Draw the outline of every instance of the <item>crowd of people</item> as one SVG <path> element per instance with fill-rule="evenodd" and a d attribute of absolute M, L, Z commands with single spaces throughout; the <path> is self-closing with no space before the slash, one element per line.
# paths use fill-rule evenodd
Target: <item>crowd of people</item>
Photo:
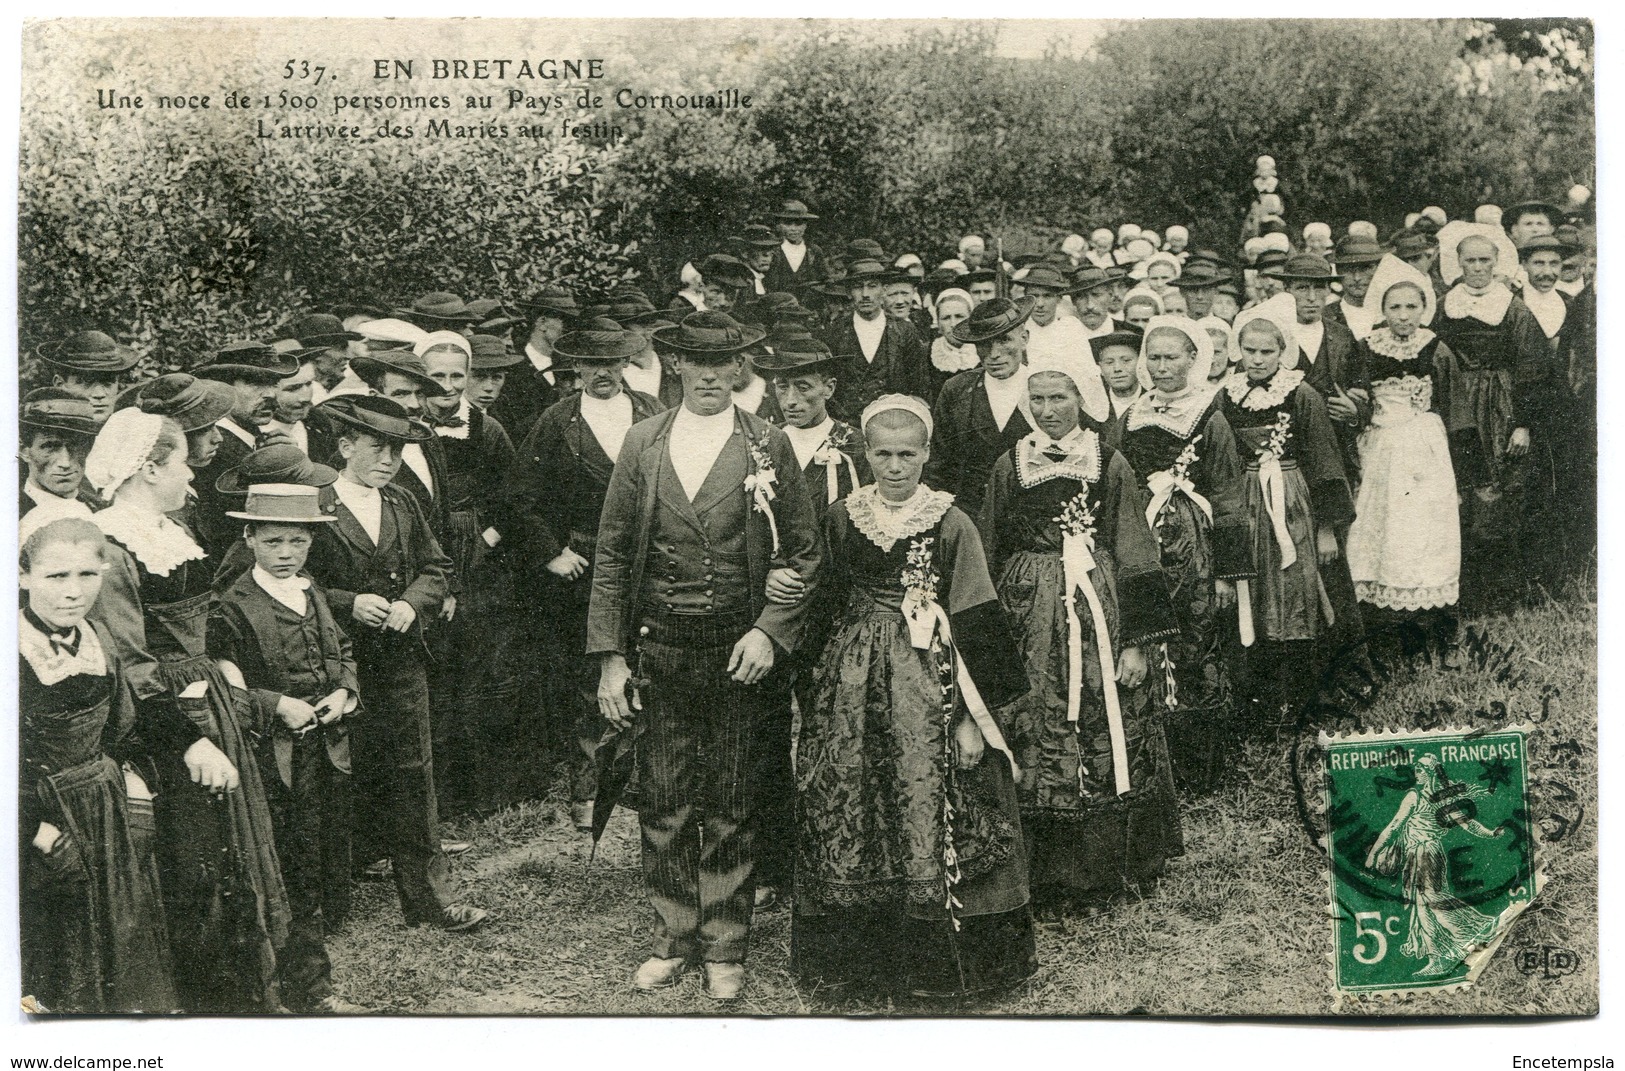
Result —
<path fill-rule="evenodd" d="M 291 311 L 272 339 L 230 342 L 186 372 L 133 380 L 140 355 L 102 325 L 38 348 L 50 380 L 21 399 L 20 580 L 22 943 L 24 991 L 50 1012 L 364 1012 L 334 990 L 325 939 L 349 915 L 355 881 L 393 880 L 404 923 L 464 934 L 502 918 L 460 894 L 439 822 L 544 796 L 563 771 L 573 824 L 596 838 L 615 803 L 636 807 L 654 938 L 630 984 L 660 990 L 696 970 L 719 1001 L 742 994 L 753 914 L 788 906 L 797 978 L 852 990 L 955 998 L 1015 985 L 1036 971 L 1034 929 L 1150 888 L 1182 848 L 1181 809 L 1222 785 L 1242 744 L 1282 729 L 1334 646 L 1384 622 L 1416 622 L 1452 657 L 1459 608 L 1490 612 L 1557 583 L 1595 551 L 1595 297 L 1585 221 L 1544 202 L 1480 208 L 1470 222 L 1427 206 L 1384 240 L 1369 222 L 1287 228 L 1270 182 L 1235 252 L 1197 246 L 1184 226 L 1101 228 L 1008 261 L 975 234 L 938 263 L 861 237 L 827 250 L 808 239 L 819 217 L 797 200 L 683 268 L 674 294 L 645 279 L 591 298 L 554 284 L 514 301 L 435 293 Z"/>

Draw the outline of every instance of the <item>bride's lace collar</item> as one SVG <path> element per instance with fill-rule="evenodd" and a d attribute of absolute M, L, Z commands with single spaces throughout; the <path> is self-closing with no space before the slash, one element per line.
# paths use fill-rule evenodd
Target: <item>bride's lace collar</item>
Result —
<path fill-rule="evenodd" d="M 1015 451 L 1016 474 L 1022 487 L 1029 488 L 1053 479 L 1067 477 L 1089 483 L 1099 480 L 1101 465 L 1098 434 L 1094 430 L 1079 427 L 1060 440 L 1054 440 L 1042 431 L 1036 431 L 1018 441 Z M 1057 453 L 1061 456 L 1048 456 Z"/>
<path fill-rule="evenodd" d="M 205 559 L 206 554 L 184 527 L 162 514 L 155 514 L 117 503 L 94 514 L 91 518 L 107 536 L 118 541 L 151 573 L 158 576 L 167 576 L 177 567 L 189 561 Z"/>
<path fill-rule="evenodd" d="M 1419 327 L 1407 339 L 1401 339 L 1395 336 L 1387 326 L 1376 328 L 1366 340 L 1369 347 L 1373 352 L 1396 360 L 1403 361 L 1414 359 L 1437 335 L 1426 327 Z"/>
<path fill-rule="evenodd" d="M 894 506 L 881 498 L 878 485 L 869 484 L 851 493 L 846 500 L 849 517 L 857 530 L 883 551 L 889 552 L 898 541 L 923 533 L 938 524 L 954 500 L 954 494 L 934 490 L 921 483 L 908 501 Z"/>
<path fill-rule="evenodd" d="M 1232 373 L 1223 386 L 1231 401 L 1245 409 L 1255 411 L 1273 408 L 1283 403 L 1305 378 L 1305 372 L 1298 369 L 1278 369 L 1267 383 L 1254 387 L 1241 369 Z"/>
<path fill-rule="evenodd" d="M 1148 426 L 1156 426 L 1168 431 L 1180 439 L 1188 439 L 1207 412 L 1217 390 L 1206 384 L 1190 387 L 1173 398 L 1154 389 L 1143 394 L 1132 403 L 1125 418 L 1125 431 L 1133 431 Z"/>

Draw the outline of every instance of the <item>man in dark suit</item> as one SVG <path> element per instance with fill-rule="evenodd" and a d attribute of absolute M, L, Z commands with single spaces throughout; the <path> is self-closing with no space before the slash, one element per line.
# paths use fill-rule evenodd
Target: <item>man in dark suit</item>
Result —
<path fill-rule="evenodd" d="M 768 353 L 752 358 L 774 392 L 820 531 L 830 505 L 871 480 L 861 429 L 831 418 L 826 407 L 837 386 L 835 359 L 795 316 L 777 322 L 766 340 Z M 795 787 L 791 762 L 792 694 L 806 710 L 813 699 L 812 667 L 839 610 L 822 587 L 808 606 L 805 641 L 797 654 L 785 660 L 761 685 L 773 698 L 768 717 L 759 722 L 754 766 L 758 799 L 759 831 L 757 909 L 773 906 L 781 891 L 792 886 L 795 839 L 794 812 Z"/>
<path fill-rule="evenodd" d="M 1327 322 L 1342 323 L 1358 341 L 1368 335 L 1380 318 L 1379 311 L 1365 308 L 1367 292 L 1384 253 L 1377 240 L 1361 235 L 1346 235 L 1335 244 L 1334 261 L 1342 289 L 1341 298 L 1325 310 L 1324 317 Z"/>
<path fill-rule="evenodd" d="M 1297 305 L 1297 340 L 1304 363 L 1306 383 L 1317 390 L 1324 399 L 1342 449 L 1345 467 L 1352 479 L 1358 472 L 1356 437 L 1371 415 L 1368 394 L 1358 386 L 1367 378 L 1356 340 L 1345 324 L 1325 318 L 1330 284 L 1338 278 L 1324 259 L 1313 254 L 1296 254 L 1268 273 L 1282 283 Z"/>
<path fill-rule="evenodd" d="M 828 278 L 824 257 L 820 250 L 806 241 L 806 232 L 809 224 L 818 220 L 818 216 L 810 212 L 805 204 L 796 200 L 785 200 L 774 215 L 775 227 L 781 240 L 762 281 L 765 292 L 782 291 L 802 296 L 806 289 Z"/>
<path fill-rule="evenodd" d="M 544 699 L 544 714 L 555 722 L 548 737 L 579 742 L 588 757 L 578 767 L 572 794 L 572 815 L 578 828 L 590 828 L 596 781 L 592 753 L 604 729 L 594 696 L 598 674 L 597 662 L 586 657 L 588 606 L 592 588 L 592 564 L 604 498 L 622 441 L 632 426 L 666 408 L 655 397 L 625 388 L 623 376 L 629 358 L 646 346 L 642 336 L 609 320 L 591 320 L 557 341 L 554 358 L 577 371 L 583 390 L 556 403 L 544 413 L 518 451 L 506 480 L 510 506 L 525 567 L 519 582 L 532 596 L 525 628 L 532 641 L 526 646 L 533 657 L 527 694 Z"/>
<path fill-rule="evenodd" d="M 242 524 L 225 516 L 225 510 L 236 508 L 234 500 L 220 494 L 214 487 L 222 474 L 232 468 L 258 446 L 291 441 L 286 435 L 274 432 L 268 426 L 274 417 L 277 383 L 295 374 L 300 367 L 297 359 L 260 342 L 236 342 L 219 350 L 213 361 L 193 370 L 194 376 L 226 385 L 235 393 L 231 412 L 217 423 L 221 434 L 219 447 L 209 464 L 195 471 L 194 486 L 197 496 L 195 526 L 205 550 L 217 561 L 240 536 Z"/>
<path fill-rule="evenodd" d="M 375 394 L 393 401 L 407 411 L 410 418 L 419 420 L 424 414 L 425 399 L 439 399 L 451 393 L 430 376 L 423 358 L 408 350 L 378 350 L 352 359 L 351 367 Z M 437 540 L 447 542 L 451 528 L 449 477 L 443 448 L 435 435 L 425 439 L 409 441 L 403 445 L 403 458 L 393 481 L 414 495 Z M 458 590 L 454 582 L 452 592 Z"/>
<path fill-rule="evenodd" d="M 653 953 L 632 979 L 640 990 L 670 987 L 697 959 L 704 962 L 707 991 L 715 999 L 734 999 L 742 992 L 753 901 L 755 837 L 751 756 L 753 729 L 765 712 L 759 681 L 800 645 L 806 605 L 815 590 L 820 545 L 795 453 L 782 432 L 732 405 L 732 388 L 748 350 L 764 333 L 718 313 L 700 312 L 656 336 L 677 353 L 685 390 L 684 405 L 644 421 L 629 430 L 612 474 L 599 528 L 588 622 L 587 653 L 600 659 L 599 708 L 609 722 L 623 731 L 642 726 L 638 745 L 644 872 L 657 916 Z M 649 683 L 634 691 L 632 664 Z"/>
<path fill-rule="evenodd" d="M 950 334 L 958 345 L 974 344 L 980 359 L 980 366 L 954 375 L 943 386 L 933 407 L 934 429 L 924 480 L 931 488 L 955 494 L 957 506 L 974 516 L 978 513 L 995 461 L 1035 428 L 1027 412 L 1026 323 L 1033 307 L 1030 301 L 1015 303 L 1001 297 L 982 302 Z"/>
<path fill-rule="evenodd" d="M 895 274 L 876 260 L 854 261 L 840 285 L 853 304 L 851 313 L 834 319 L 823 338 L 836 360 L 837 389 L 828 409 L 838 418 L 855 422 L 867 405 L 884 393 L 902 393 L 927 398 L 930 390 L 929 347 L 908 321 L 886 316 L 883 308 L 884 286 Z"/>
<path fill-rule="evenodd" d="M 655 307 L 646 296 L 637 295 L 626 297 L 612 304 L 606 315 L 643 341 L 642 348 L 630 358 L 623 370 L 623 382 L 627 390 L 659 399 L 661 409 L 672 408 L 682 402 L 682 380 L 653 346 L 653 335 L 658 329 L 676 326 L 667 311 Z"/>
<path fill-rule="evenodd" d="M 509 373 L 500 397 L 490 409 L 517 442 L 523 439 L 541 413 L 571 389 L 571 385 L 552 364 L 552 345 L 567 329 L 567 324 L 580 315 L 581 309 L 572 293 L 562 287 L 548 286 L 516 305 L 521 321 L 515 326 L 514 343 L 525 360 Z"/>
<path fill-rule="evenodd" d="M 397 891 L 408 925 L 435 925 L 452 932 L 466 932 L 484 923 L 486 911 L 454 902 L 446 857 L 439 841 L 429 711 L 426 631 L 447 597 L 450 564 L 412 495 L 391 482 L 402 465 L 402 447 L 432 438 L 433 433 L 398 404 L 382 397 L 349 395 L 329 400 L 321 408 L 338 426 L 338 448 L 345 465 L 339 479 L 320 493 L 323 512 L 335 515 L 337 522 L 317 528 L 307 564 L 310 575 L 326 592 L 334 614 L 352 637 L 361 695 L 367 710 L 351 727 L 359 838 L 378 840 L 390 859 Z"/>

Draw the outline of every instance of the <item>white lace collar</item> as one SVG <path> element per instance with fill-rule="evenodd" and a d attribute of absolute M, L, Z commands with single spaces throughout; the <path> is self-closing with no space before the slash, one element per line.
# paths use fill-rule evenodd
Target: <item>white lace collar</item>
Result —
<path fill-rule="evenodd" d="M 846 497 L 848 515 L 856 529 L 884 552 L 889 552 L 898 541 L 923 533 L 939 523 L 954 500 L 953 494 L 932 489 L 921 483 L 908 501 L 895 508 L 882 502 L 878 486 L 874 484 L 866 485 Z"/>
<path fill-rule="evenodd" d="M 1125 418 L 1125 431 L 1132 431 L 1148 426 L 1155 426 L 1165 429 L 1180 439 L 1188 439 L 1206 412 L 1218 388 L 1210 383 L 1188 385 L 1185 390 L 1172 397 L 1154 389 L 1143 394 L 1132 403 Z"/>
<path fill-rule="evenodd" d="M 1412 360 L 1437 336 L 1427 327 L 1419 327 L 1409 338 L 1402 340 L 1395 336 L 1387 326 L 1375 329 L 1365 342 L 1373 352 L 1400 361 Z"/>
<path fill-rule="evenodd" d="M 177 567 L 187 562 L 206 558 L 206 553 L 193 539 L 186 529 L 163 514 L 154 514 L 115 502 L 112 506 L 93 514 L 92 518 L 105 534 L 121 543 L 151 574 L 166 577 Z"/>
<path fill-rule="evenodd" d="M 103 648 L 93 628 L 87 621 L 80 624 L 78 650 L 72 655 L 54 648 L 47 634 L 39 631 L 19 609 L 18 628 L 20 652 L 44 687 L 54 686 L 72 675 L 104 676 L 109 672 Z"/>
<path fill-rule="evenodd" d="M 1494 283 L 1483 294 L 1472 294 L 1463 283 L 1459 283 L 1446 294 L 1443 304 L 1446 315 L 1453 319 L 1472 317 L 1490 326 L 1496 326 L 1501 323 L 1510 305 L 1513 295 L 1505 285 Z"/>
<path fill-rule="evenodd" d="M 938 371 L 949 374 L 968 370 L 977 367 L 979 358 L 974 345 L 956 346 L 940 335 L 933 342 L 930 354 L 931 363 Z"/>
<path fill-rule="evenodd" d="M 1053 479 L 1067 477 L 1089 483 L 1097 481 L 1102 470 L 1098 434 L 1091 429 L 1079 427 L 1057 442 L 1042 431 L 1036 431 L 1018 441 L 1015 451 L 1016 474 L 1022 487 L 1030 488 Z M 1056 446 L 1065 451 L 1066 456 L 1058 461 L 1045 456 L 1044 452 Z"/>
<path fill-rule="evenodd" d="M 460 421 L 456 426 L 450 426 L 437 424 L 433 427 L 437 436 L 460 440 L 468 440 L 470 433 L 469 421 L 471 410 L 471 403 L 465 394 L 459 401 L 458 406 L 452 415 L 452 419 Z"/>
<path fill-rule="evenodd" d="M 1265 410 L 1282 404 L 1305 378 L 1305 372 L 1300 369 L 1279 369 L 1266 384 L 1256 387 L 1249 383 L 1244 371 L 1238 369 L 1227 378 L 1224 387 L 1231 401 L 1245 409 L 1253 411 Z"/>
<path fill-rule="evenodd" d="M 1542 293 L 1531 285 L 1524 288 L 1522 295 L 1524 302 L 1540 325 L 1547 338 L 1554 338 L 1561 329 L 1566 319 L 1567 307 L 1562 297 L 1556 289 Z"/>

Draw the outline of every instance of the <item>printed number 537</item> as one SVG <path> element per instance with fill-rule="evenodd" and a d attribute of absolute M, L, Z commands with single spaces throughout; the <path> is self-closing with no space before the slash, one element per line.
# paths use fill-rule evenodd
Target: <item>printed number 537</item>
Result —
<path fill-rule="evenodd" d="M 286 80 L 290 79 L 311 80 L 317 85 L 321 84 L 326 72 L 326 66 L 314 66 L 307 60 L 296 61 L 291 59 L 285 63 L 283 78 Z"/>
<path fill-rule="evenodd" d="M 1377 911 L 1355 913 L 1355 935 L 1360 939 L 1351 950 L 1354 960 L 1365 965 L 1372 965 L 1384 960 L 1388 949 L 1387 936 L 1398 936 L 1397 927 L 1400 921 L 1399 916 L 1384 916 Z M 1365 938 L 1372 938 L 1369 945 Z"/>

